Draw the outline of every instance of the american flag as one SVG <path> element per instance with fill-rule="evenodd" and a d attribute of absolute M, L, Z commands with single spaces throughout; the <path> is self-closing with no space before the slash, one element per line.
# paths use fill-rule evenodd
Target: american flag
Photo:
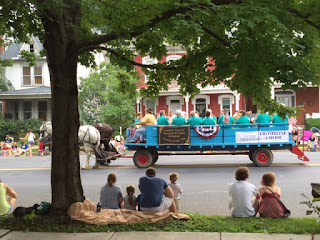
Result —
<path fill-rule="evenodd" d="M 292 117 L 288 120 L 289 124 L 294 125 L 297 123 L 297 119 L 293 117 Z"/>

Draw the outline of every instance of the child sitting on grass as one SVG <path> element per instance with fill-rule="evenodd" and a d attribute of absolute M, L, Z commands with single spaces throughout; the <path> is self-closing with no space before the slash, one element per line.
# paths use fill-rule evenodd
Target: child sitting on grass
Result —
<path fill-rule="evenodd" d="M 124 208 L 127 209 L 132 210 L 136 210 L 137 204 L 137 199 L 135 195 L 134 196 L 135 191 L 135 187 L 133 185 L 129 185 L 126 189 L 127 190 L 127 194 L 124 198 Z"/>
<path fill-rule="evenodd" d="M 13 156 L 18 157 L 23 153 L 22 149 L 17 146 L 16 142 L 13 142 L 12 149 L 11 147 L 12 155 L 15 155 Z"/>
<path fill-rule="evenodd" d="M 177 211 L 179 212 L 180 206 L 180 196 L 183 192 L 181 185 L 178 183 L 177 182 L 178 178 L 178 174 L 175 172 L 173 172 L 169 174 L 170 182 L 168 185 L 172 188 L 174 195 L 174 199 Z"/>
<path fill-rule="evenodd" d="M 1 144 L 2 154 L 2 156 L 5 157 L 11 153 L 11 148 L 10 144 L 9 144 L 2 142 L 1 141 L 2 146 Z"/>

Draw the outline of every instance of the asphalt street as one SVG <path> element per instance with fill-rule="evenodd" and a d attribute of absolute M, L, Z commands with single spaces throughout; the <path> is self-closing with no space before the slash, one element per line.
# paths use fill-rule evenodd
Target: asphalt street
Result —
<path fill-rule="evenodd" d="M 158 161 L 155 166 L 157 170 L 157 176 L 162 177 L 169 182 L 169 173 L 173 171 L 179 173 L 179 181 L 184 191 L 181 198 L 181 210 L 184 212 L 188 211 L 211 215 L 229 215 L 228 203 L 229 199 L 228 191 L 228 187 L 234 180 L 234 173 L 238 166 L 245 166 L 249 167 L 251 174 L 249 181 L 259 187 L 262 175 L 266 172 L 272 171 L 276 174 L 277 180 L 277 185 L 282 188 L 282 199 L 287 206 L 291 211 L 293 217 L 304 217 L 307 207 L 299 202 L 304 200 L 301 194 L 303 193 L 311 197 L 311 182 L 320 182 L 320 152 L 306 153 L 311 162 L 303 162 L 297 159 L 295 155 L 288 151 L 274 152 L 275 159 L 273 165 L 262 169 L 254 166 L 246 155 L 218 155 L 214 156 L 210 155 L 176 156 L 160 156 Z M 14 187 L 18 195 L 17 206 L 29 206 L 42 201 L 51 201 L 50 174 L 51 156 L 35 156 L 31 158 L 27 157 L 0 157 L 0 178 L 5 182 Z M 112 172 L 116 173 L 118 177 L 118 183 L 125 194 L 126 185 L 133 184 L 136 188 L 136 195 L 140 191 L 137 189 L 139 177 L 144 175 L 145 169 L 139 169 L 134 166 L 132 159 L 128 158 L 121 158 L 111 162 L 111 167 L 104 167 L 100 169 L 81 170 L 81 177 L 85 196 L 94 202 L 98 202 L 100 189 L 105 183 L 107 179 L 107 175 Z M 83 165 L 85 160 L 85 156 L 81 154 L 81 164 Z M 90 164 L 94 165 L 94 159 L 92 158 Z"/>

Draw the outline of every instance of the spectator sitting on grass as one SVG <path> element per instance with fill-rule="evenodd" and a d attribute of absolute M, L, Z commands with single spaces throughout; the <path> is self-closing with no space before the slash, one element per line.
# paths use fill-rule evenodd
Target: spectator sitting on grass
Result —
<path fill-rule="evenodd" d="M 161 178 L 156 177 L 156 171 L 153 167 L 149 167 L 146 171 L 146 176 L 141 177 L 139 180 L 140 189 L 141 193 L 141 201 L 139 202 L 141 211 L 156 212 L 168 212 L 168 211 L 176 213 L 176 207 L 175 203 L 173 199 L 174 198 L 174 194 L 170 186 L 166 182 L 166 181 Z"/>
<path fill-rule="evenodd" d="M 259 202 L 260 196 L 256 187 L 252 184 L 248 182 L 248 180 L 250 173 L 248 167 L 239 167 L 235 173 L 235 177 L 237 181 L 229 186 L 229 195 L 231 196 L 231 200 L 229 206 L 231 210 L 232 217 L 251 217 L 256 215 L 259 206 Z"/>
<path fill-rule="evenodd" d="M 7 134 L 4 142 L 7 144 L 8 144 L 12 145 L 13 141 L 13 138 L 8 135 Z"/>
<path fill-rule="evenodd" d="M 23 151 L 22 150 L 22 149 L 17 146 L 16 142 L 13 142 L 12 148 L 11 149 L 12 155 L 16 156 L 14 157 L 19 157 Z"/>
<path fill-rule="evenodd" d="M 1 144 L 2 156 L 5 157 L 5 156 L 10 154 L 11 152 L 11 145 L 3 142 L 1 142 Z"/>
<path fill-rule="evenodd" d="M 14 207 L 15 209 L 17 195 L 13 188 L 4 183 L 0 180 L 0 215 L 3 214 L 9 214 L 13 213 Z M 7 199 L 7 195 L 9 196 Z"/>

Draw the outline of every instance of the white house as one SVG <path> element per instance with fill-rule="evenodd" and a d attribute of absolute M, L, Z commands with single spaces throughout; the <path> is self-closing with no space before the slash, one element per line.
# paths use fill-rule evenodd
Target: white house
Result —
<path fill-rule="evenodd" d="M 40 51 L 44 48 L 37 37 L 31 37 L 29 44 L 19 43 L 12 43 L 4 52 L 0 57 L 3 60 L 12 60 L 13 62 L 12 67 L 5 67 L 5 78 L 12 83 L 15 90 L 6 92 L 0 92 L 0 103 L 2 106 L 2 112 L 4 113 L 6 118 L 15 119 L 21 119 L 26 120 L 32 118 L 39 119 L 46 121 L 51 119 L 51 94 L 49 73 L 46 58 L 40 56 Z M 24 58 L 20 54 L 22 50 L 34 52 L 37 57 L 37 61 L 36 66 L 30 67 Z"/>
<path fill-rule="evenodd" d="M 40 51 L 43 50 L 43 46 L 37 37 L 31 37 L 29 44 L 25 43 L 13 43 L 5 49 L 2 45 L 0 48 L 0 58 L 3 60 L 12 60 L 13 62 L 12 66 L 5 68 L 5 78 L 12 83 L 14 90 L 6 92 L 0 92 L 0 111 L 7 119 L 17 119 L 26 120 L 32 118 L 44 121 L 51 121 L 51 98 L 50 77 L 46 57 L 40 56 Z M 30 67 L 27 62 L 20 54 L 22 50 L 34 52 L 37 57 L 36 66 Z M 90 74 L 90 69 L 79 65 L 78 68 L 78 84 L 81 77 L 86 77 Z M 94 56 L 96 57 L 96 63 L 99 64 L 105 60 L 102 54 Z"/>

